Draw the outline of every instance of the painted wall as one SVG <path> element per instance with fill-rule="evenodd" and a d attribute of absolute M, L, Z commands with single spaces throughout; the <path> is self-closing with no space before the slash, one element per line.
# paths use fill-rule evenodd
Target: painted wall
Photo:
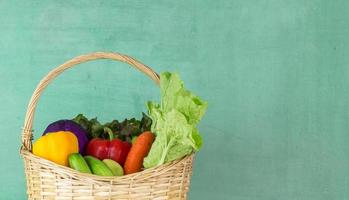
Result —
<path fill-rule="evenodd" d="M 2 1 L 0 3 L 0 157 L 0 199 L 25 199 L 25 180 L 22 161 L 19 155 L 20 133 L 28 101 L 38 81 L 54 67 L 75 56 L 95 51 L 115 51 L 130 55 L 144 62 L 159 72 L 167 70 L 180 72 L 187 86 L 209 102 L 209 109 L 200 126 L 204 141 L 204 148 L 197 154 L 189 199 L 278 200 L 308 200 L 349 199 L 349 78 L 349 3 L 345 0 L 328 1 L 324 0 L 275 0 L 159 1 L 35 1 Z M 35 139 L 39 136 L 47 124 L 60 118 L 70 118 L 81 111 L 90 117 L 98 116 L 101 121 L 127 117 L 139 117 L 146 101 L 158 98 L 158 89 L 148 78 L 123 64 L 110 61 L 97 61 L 79 66 L 66 72 L 49 86 L 40 101 L 35 118 Z"/>

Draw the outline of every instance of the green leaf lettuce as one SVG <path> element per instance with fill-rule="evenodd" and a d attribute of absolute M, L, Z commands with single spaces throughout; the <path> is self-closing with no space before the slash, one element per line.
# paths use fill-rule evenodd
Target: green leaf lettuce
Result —
<path fill-rule="evenodd" d="M 147 157 L 144 160 L 143 164 L 145 168 L 148 168 L 160 165 L 170 161 L 178 159 L 200 149 L 202 145 L 202 139 L 197 128 L 198 123 L 204 114 L 207 108 L 207 103 L 186 89 L 185 89 L 182 81 L 177 73 L 163 72 L 160 77 L 160 91 L 161 99 L 159 104 L 152 102 L 148 102 L 147 106 L 149 115 L 153 122 L 151 128 L 152 132 L 156 134 L 156 138 Z"/>

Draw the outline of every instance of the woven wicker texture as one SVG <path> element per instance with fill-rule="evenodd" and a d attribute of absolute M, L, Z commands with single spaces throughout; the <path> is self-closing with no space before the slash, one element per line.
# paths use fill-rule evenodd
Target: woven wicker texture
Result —
<path fill-rule="evenodd" d="M 22 146 L 20 152 L 21 156 L 23 157 L 27 184 L 27 193 L 29 199 L 78 199 L 82 200 L 101 199 L 137 199 L 142 200 L 149 199 L 187 199 L 187 193 L 189 188 L 192 170 L 192 165 L 194 154 L 172 162 L 136 173 L 119 177 L 105 177 L 81 173 L 66 167 L 58 165 L 50 161 L 37 157 L 31 153 L 33 133 L 32 129 L 35 111 L 36 106 L 43 91 L 49 84 L 53 80 L 64 71 L 81 63 L 99 59 L 110 59 L 127 63 L 134 67 L 148 76 L 157 84 L 159 84 L 159 76 L 151 68 L 128 56 L 117 53 L 96 52 L 91 54 L 84 55 L 74 58 L 59 66 L 47 74 L 40 82 L 36 88 L 29 102 L 22 133 Z"/>

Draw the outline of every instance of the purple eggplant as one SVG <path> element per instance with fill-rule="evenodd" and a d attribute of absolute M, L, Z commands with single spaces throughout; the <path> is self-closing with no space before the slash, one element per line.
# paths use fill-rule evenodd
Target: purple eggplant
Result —
<path fill-rule="evenodd" d="M 44 135 L 51 132 L 66 131 L 72 132 L 77 138 L 78 139 L 79 151 L 80 154 L 84 155 L 86 146 L 88 144 L 89 140 L 88 140 L 86 131 L 78 124 L 75 122 L 71 120 L 60 120 L 50 124 L 45 130 L 43 134 Z"/>

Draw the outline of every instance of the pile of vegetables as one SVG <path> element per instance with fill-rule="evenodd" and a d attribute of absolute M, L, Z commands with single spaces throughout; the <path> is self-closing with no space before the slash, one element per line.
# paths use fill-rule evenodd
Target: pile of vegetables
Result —
<path fill-rule="evenodd" d="M 199 122 L 203 116 L 207 108 L 207 103 L 186 89 L 182 81 L 177 73 L 163 72 L 160 77 L 160 91 L 161 97 L 159 103 L 153 102 L 147 102 L 148 114 L 143 113 L 140 121 L 134 118 L 121 121 L 115 120 L 102 124 L 95 118 L 89 119 L 81 114 L 70 120 L 61 120 L 51 123 L 45 130 L 43 134 L 33 145 L 33 154 L 61 165 L 68 166 L 83 173 L 88 173 L 103 176 L 120 176 L 127 174 L 135 173 L 147 168 L 155 167 L 174 160 L 179 159 L 200 149 L 202 145 L 202 139 L 197 128 Z"/>

